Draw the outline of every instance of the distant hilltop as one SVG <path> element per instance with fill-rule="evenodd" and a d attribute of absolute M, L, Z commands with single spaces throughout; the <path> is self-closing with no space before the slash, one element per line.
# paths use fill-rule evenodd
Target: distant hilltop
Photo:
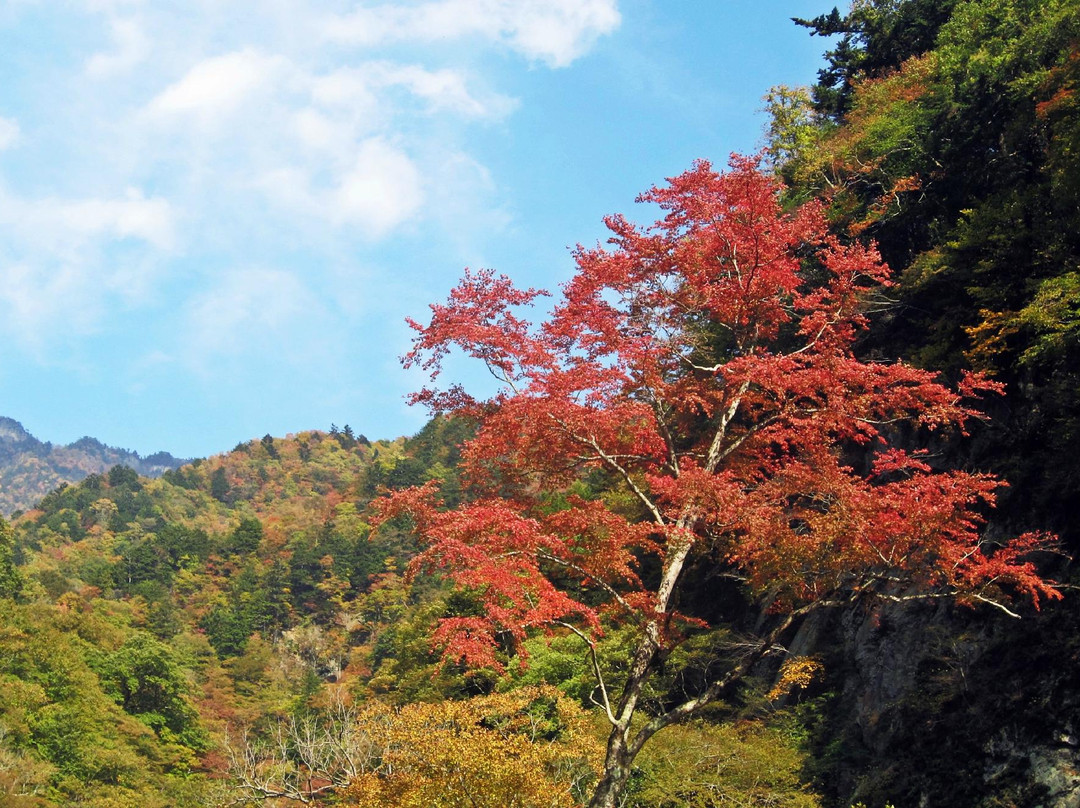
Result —
<path fill-rule="evenodd" d="M 143 458 L 136 452 L 108 446 L 91 437 L 84 437 L 63 447 L 39 440 L 14 419 L 0 416 L 0 513 L 6 516 L 34 505 L 45 495 L 61 485 L 79 482 L 91 474 L 106 472 L 116 465 L 129 466 L 141 475 L 155 477 L 185 464 L 189 460 L 176 458 L 166 452 L 158 452 Z"/>

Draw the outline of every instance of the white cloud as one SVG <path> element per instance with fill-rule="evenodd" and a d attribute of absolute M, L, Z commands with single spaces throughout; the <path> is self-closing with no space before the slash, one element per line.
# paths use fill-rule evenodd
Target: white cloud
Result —
<path fill-rule="evenodd" d="M 297 128 L 305 145 L 312 146 L 321 141 L 323 147 L 334 151 L 346 158 L 358 140 L 391 128 L 395 115 L 395 109 L 385 93 L 384 88 L 373 81 L 370 71 L 356 67 L 340 67 L 321 74 L 308 76 L 307 99 L 309 106 L 297 113 Z"/>
<path fill-rule="evenodd" d="M 396 250 L 392 235 L 417 233 L 416 221 L 470 253 L 506 220 L 499 179 L 490 178 L 471 137 L 477 126 L 503 121 L 519 103 L 501 92 L 503 76 L 484 72 L 483 51 L 513 51 L 541 64 L 565 67 L 620 23 L 615 0 L 391 0 L 342 3 L 338 0 L 198 0 L 189 4 L 150 3 L 143 0 L 76 0 L 68 18 L 55 17 L 53 46 L 69 44 L 72 25 L 87 27 L 73 62 L 44 60 L 26 80 L 19 76 L 0 122 L 0 152 L 18 146 L 20 162 L 0 161 L 0 333 L 26 328 L 25 339 L 53 347 L 58 335 L 108 329 L 161 294 L 167 277 L 176 315 L 200 334 L 219 316 L 218 335 L 313 324 L 289 304 L 290 296 L 312 302 L 315 296 L 294 276 L 265 269 L 230 274 L 207 292 L 205 278 L 192 266 L 261 262 L 275 264 L 282 253 L 309 269 L 310 289 L 319 289 L 328 267 L 380 262 L 378 250 Z M 378 294 L 362 298 L 365 311 L 380 307 Z M 373 44 L 393 44 L 393 49 L 373 53 Z M 332 19 L 344 7 L 359 11 Z M 336 19 L 329 35 L 322 23 Z"/>
<path fill-rule="evenodd" d="M 299 215 L 329 222 L 336 227 L 354 231 L 368 240 L 379 240 L 420 214 L 425 200 L 421 171 L 413 160 L 402 150 L 379 137 L 373 137 L 353 146 L 351 163 L 338 173 L 330 185 L 316 185 L 310 171 L 296 166 L 283 166 L 264 173 L 257 183 L 258 187 L 280 206 Z"/>
<path fill-rule="evenodd" d="M 36 353 L 52 343 L 69 341 L 96 330 L 116 305 L 137 306 L 149 296 L 165 268 L 159 263 L 147 261 L 147 253 L 170 249 L 175 242 L 173 209 L 164 198 L 147 198 L 137 189 L 129 189 L 123 197 L 69 200 L 50 198 L 27 200 L 0 190 L 0 289 L 0 323 L 6 334 Z M 122 254 L 111 251 L 120 247 Z"/>
<path fill-rule="evenodd" d="M 314 101 L 325 107 L 341 107 L 346 106 L 368 110 L 375 108 L 379 103 L 368 73 L 358 68 L 344 67 L 313 78 L 311 95 Z"/>
<path fill-rule="evenodd" d="M 360 227 L 371 237 L 380 237 L 412 217 L 418 212 L 424 199 L 420 174 L 416 166 L 405 153 L 378 138 L 372 138 L 361 144 L 354 166 L 343 177 L 333 199 L 334 208 L 330 214 L 340 224 L 354 224 Z"/>
<path fill-rule="evenodd" d="M 99 296 L 92 294 L 87 274 L 78 267 L 67 265 L 43 267 L 40 263 L 19 262 L 6 264 L 0 259 L 0 309 L 4 331 L 18 343 L 35 352 L 40 352 L 45 343 L 59 336 L 58 331 L 62 329 L 66 336 L 77 336 L 89 332 L 100 316 L 102 308 Z"/>
<path fill-rule="evenodd" d="M 139 189 L 129 187 L 122 198 L 52 199 L 29 200 L 7 194 L 0 188 L 0 226 L 9 230 L 7 237 L 9 241 L 30 244 L 34 250 L 64 251 L 83 248 L 87 241 L 98 240 L 137 239 L 161 249 L 169 249 L 174 243 L 174 212 L 168 201 L 160 197 L 146 198 Z"/>
<path fill-rule="evenodd" d="M 414 5 L 382 5 L 359 8 L 351 14 L 335 18 L 325 26 L 325 35 L 332 40 L 364 45 L 416 40 L 431 42 L 470 36 L 478 36 L 503 43 L 531 59 L 544 62 L 553 67 L 565 67 L 584 54 L 599 37 L 615 30 L 622 21 L 615 0 L 431 0 Z"/>
<path fill-rule="evenodd" d="M 13 120 L 0 117 L 0 151 L 3 151 L 13 146 L 19 140 L 20 134 L 20 129 L 18 123 Z"/>
<path fill-rule="evenodd" d="M 584 54 L 600 36 L 613 32 L 618 26 L 621 20 L 614 0 L 539 0 L 522 4 L 516 11 L 511 36 L 513 46 L 531 58 L 543 60 L 556 67 L 564 67 Z"/>
<path fill-rule="evenodd" d="M 150 42 L 138 23 L 130 19 L 115 19 L 111 21 L 112 35 L 115 45 L 114 51 L 96 53 L 87 61 L 86 71 L 89 76 L 100 79 L 125 73 L 144 61 L 150 53 Z"/>
<path fill-rule="evenodd" d="M 77 201 L 56 201 L 51 204 L 51 212 L 43 217 L 46 221 L 52 219 L 73 233 L 83 236 L 103 236 L 117 238 L 137 238 L 164 249 L 170 247 L 173 241 L 173 225 L 171 209 L 167 201 L 159 198 L 147 199 L 137 189 L 129 189 L 124 199 L 93 199 Z"/>
<path fill-rule="evenodd" d="M 467 117 L 503 117 L 517 107 L 517 101 L 494 93 L 482 99 L 469 91 L 466 78 L 460 71 L 450 69 L 428 70 L 415 64 L 401 65 L 386 63 L 376 63 L 370 67 L 378 83 L 388 86 L 401 86 L 407 88 L 412 94 L 428 103 L 430 109 L 451 112 Z"/>
<path fill-rule="evenodd" d="M 146 108 L 157 124 L 166 124 L 177 132 L 193 176 L 216 175 L 219 187 L 258 189 L 283 209 L 300 214 L 307 221 L 319 220 L 337 228 L 353 229 L 366 240 L 378 240 L 421 214 L 425 198 L 421 173 L 406 138 L 389 138 L 397 119 L 413 114 L 414 105 L 387 92 L 394 87 L 404 91 L 405 97 L 418 100 L 429 112 L 444 112 L 456 118 L 500 117 L 512 109 L 515 101 L 494 93 L 481 96 L 471 93 L 465 75 L 450 69 L 430 70 L 420 66 L 375 61 L 315 74 L 286 60 L 246 50 L 202 61 L 151 101 Z M 204 121 L 219 120 L 222 113 L 238 108 L 254 93 L 259 93 L 259 104 L 247 104 L 234 125 L 215 129 L 215 136 L 226 139 L 221 148 L 207 148 L 201 136 L 206 128 L 185 126 L 187 112 Z"/>
<path fill-rule="evenodd" d="M 517 107 L 517 100 L 495 93 L 477 94 L 470 90 L 468 77 L 459 70 L 446 68 L 431 70 L 417 64 L 403 64 L 384 61 L 370 61 L 355 67 L 340 68 L 311 79 L 311 94 L 313 102 L 326 109 L 348 109 L 361 116 L 375 117 L 388 103 L 384 90 L 394 88 L 403 88 L 414 97 L 424 102 L 429 111 L 446 112 L 468 118 L 502 118 Z"/>
<path fill-rule="evenodd" d="M 389 68 L 384 76 L 387 84 L 404 86 L 410 90 L 413 94 L 429 103 L 434 109 L 445 108 L 467 116 L 482 117 L 488 114 L 488 107 L 470 94 L 466 86 L 464 78 L 460 73 L 450 70 L 429 71 L 414 65 Z"/>
<path fill-rule="evenodd" d="M 305 148 L 316 151 L 341 153 L 347 150 L 354 141 L 356 127 L 351 121 L 345 121 L 312 108 L 304 108 L 294 114 L 292 124 L 294 133 Z"/>
<path fill-rule="evenodd" d="M 192 114 L 210 116 L 231 111 L 255 91 L 266 85 L 283 66 L 282 58 L 267 57 L 250 48 L 203 60 L 190 69 L 182 78 L 169 86 L 152 100 L 148 107 L 151 113 L 160 116 Z"/>

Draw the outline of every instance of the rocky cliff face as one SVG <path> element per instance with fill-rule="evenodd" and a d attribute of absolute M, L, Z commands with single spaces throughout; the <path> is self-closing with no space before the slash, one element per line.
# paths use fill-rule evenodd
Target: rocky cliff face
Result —
<path fill-rule="evenodd" d="M 1080 608 L 1069 598 L 1038 611 L 1026 610 L 1021 621 L 947 605 L 899 608 L 887 607 L 850 615 L 815 628 L 809 644 L 829 656 L 831 694 L 819 732 L 819 774 L 836 806 L 863 803 L 870 808 L 892 804 L 927 808 L 1080 808 L 1080 636 L 1072 629 L 1080 618 Z"/>
<path fill-rule="evenodd" d="M 13 512 L 31 507 L 43 496 L 63 484 L 75 483 L 92 474 L 105 472 L 117 465 L 129 466 L 143 476 L 159 476 L 167 470 L 177 468 L 187 462 L 161 451 L 144 458 L 135 452 L 108 446 L 93 438 L 85 437 L 64 447 L 41 441 L 30 433 L 16 420 L 0 416 L 0 514 L 9 515 Z"/>

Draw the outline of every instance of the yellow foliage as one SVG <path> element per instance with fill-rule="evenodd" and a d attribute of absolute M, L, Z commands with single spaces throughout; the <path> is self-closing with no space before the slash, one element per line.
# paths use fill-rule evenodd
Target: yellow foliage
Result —
<path fill-rule="evenodd" d="M 603 750 L 591 733 L 587 714 L 552 688 L 525 688 L 514 692 L 432 704 L 410 704 L 396 711 L 380 704 L 366 708 L 360 719 L 373 734 L 379 735 L 384 751 L 380 768 L 360 775 L 344 792 L 345 804 L 367 808 L 569 808 L 578 804 L 575 795 L 595 777 Z"/>
<path fill-rule="evenodd" d="M 975 367 L 989 374 L 993 374 L 1000 358 L 1008 352 L 1009 340 L 1019 332 L 1016 313 L 1011 311 L 997 312 L 981 308 L 979 314 L 981 319 L 978 324 L 964 329 L 971 341 L 972 347 L 964 354 Z"/>
<path fill-rule="evenodd" d="M 821 675 L 823 667 L 820 661 L 811 657 L 791 657 L 782 664 L 776 682 L 766 697 L 771 701 L 775 701 L 787 695 L 796 689 L 805 689 Z"/>

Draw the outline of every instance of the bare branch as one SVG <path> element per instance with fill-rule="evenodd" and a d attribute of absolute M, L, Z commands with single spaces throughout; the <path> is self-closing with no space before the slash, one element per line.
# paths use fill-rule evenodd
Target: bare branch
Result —
<path fill-rule="evenodd" d="M 233 789 L 240 793 L 232 803 L 237 805 L 270 798 L 285 799 L 305 804 L 315 803 L 320 795 L 332 793 L 346 786 L 364 773 L 379 770 L 384 750 L 360 721 L 357 711 L 341 699 L 340 694 L 328 711 L 320 715 L 279 721 L 267 736 L 257 737 L 246 727 L 238 735 L 227 733 L 225 750 L 228 761 L 228 777 Z"/>
<path fill-rule="evenodd" d="M 631 755 L 635 755 L 655 733 L 668 726 L 684 721 L 721 698 L 730 688 L 743 680 L 758 662 L 775 651 L 784 649 L 778 645 L 779 638 L 800 618 L 820 609 L 846 605 L 850 599 L 816 601 L 789 613 L 748 653 L 743 657 L 737 665 L 721 678 L 709 684 L 702 693 L 653 718 L 640 729 L 628 747 Z"/>
<path fill-rule="evenodd" d="M 595 642 L 576 627 L 571 624 L 560 622 L 559 624 L 576 634 L 588 646 L 590 662 L 600 690 L 602 702 L 597 703 L 590 693 L 590 699 L 604 710 L 609 721 L 614 727 L 618 722 L 612 709 L 603 675 L 599 665 L 595 647 Z"/>
<path fill-rule="evenodd" d="M 1002 611 L 1010 617 L 1017 619 L 1021 619 L 1021 615 L 1007 608 L 1004 604 L 976 593 L 972 596 L 979 601 L 985 603 Z"/>

